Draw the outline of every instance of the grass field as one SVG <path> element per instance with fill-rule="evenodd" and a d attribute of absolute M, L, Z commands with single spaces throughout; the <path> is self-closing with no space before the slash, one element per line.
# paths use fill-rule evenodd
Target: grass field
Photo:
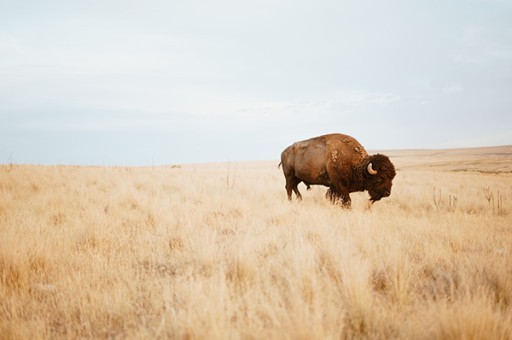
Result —
<path fill-rule="evenodd" d="M 337 339 L 341 338 L 406 339 L 512 339 L 512 147 L 433 151 L 391 151 L 387 153 L 398 169 L 391 196 L 368 208 L 366 193 L 352 194 L 352 210 L 343 210 L 325 200 L 325 188 L 315 187 L 307 193 L 302 183 L 303 202 L 287 202 L 283 175 L 274 162 L 204 164 L 139 168 L 12 165 L 0 165 L 0 339 L 110 338 L 171 339 Z"/>

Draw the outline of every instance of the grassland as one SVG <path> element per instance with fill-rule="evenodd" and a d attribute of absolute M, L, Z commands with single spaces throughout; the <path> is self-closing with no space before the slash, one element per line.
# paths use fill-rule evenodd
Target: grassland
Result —
<path fill-rule="evenodd" d="M 401 338 L 406 339 L 512 339 L 512 147 L 494 149 L 388 152 L 398 169 L 391 197 L 368 207 L 366 193 L 353 194 L 353 208 L 347 211 L 326 202 L 324 188 L 315 187 L 307 193 L 301 184 L 304 201 L 288 203 L 278 162 L 230 163 L 139 168 L 11 165 L 0 165 L 0 339 L 114 338 L 269 339 Z"/>

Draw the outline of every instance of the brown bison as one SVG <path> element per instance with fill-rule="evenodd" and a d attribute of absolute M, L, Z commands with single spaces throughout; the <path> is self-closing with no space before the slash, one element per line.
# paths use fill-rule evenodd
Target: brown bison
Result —
<path fill-rule="evenodd" d="M 310 185 L 323 185 L 329 187 L 326 196 L 334 203 L 340 199 L 343 206 L 350 207 L 351 203 L 349 192 L 368 191 L 372 203 L 390 195 L 392 185 L 392 181 L 395 176 L 395 168 L 387 156 L 379 154 L 369 156 L 365 150 L 357 140 L 347 135 L 341 134 L 329 134 L 297 142 L 286 148 L 281 155 L 281 163 L 286 181 L 286 189 L 289 201 L 292 199 L 292 189 L 299 200 L 303 198 L 298 189 L 298 183 L 304 182 L 308 189 Z"/>

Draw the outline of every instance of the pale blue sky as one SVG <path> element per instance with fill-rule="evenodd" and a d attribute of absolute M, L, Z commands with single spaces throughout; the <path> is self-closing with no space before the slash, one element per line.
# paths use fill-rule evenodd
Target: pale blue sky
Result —
<path fill-rule="evenodd" d="M 512 144 L 512 2 L 507 0 L 439 1 L 322 1 L 316 0 L 282 1 L 8 1 L 0 0 L 0 163 L 142 165 L 196 162 L 278 159 L 283 148 L 295 141 L 330 132 L 341 132 L 353 135 L 368 149 L 448 148 Z"/>

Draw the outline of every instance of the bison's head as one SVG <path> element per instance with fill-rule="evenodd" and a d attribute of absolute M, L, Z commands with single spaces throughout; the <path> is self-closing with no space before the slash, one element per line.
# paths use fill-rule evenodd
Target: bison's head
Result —
<path fill-rule="evenodd" d="M 394 166 L 386 155 L 376 154 L 368 157 L 364 171 L 365 171 L 366 188 L 370 195 L 370 200 L 373 202 L 377 201 L 384 197 L 388 197 L 391 193 L 392 181 L 396 174 Z"/>

